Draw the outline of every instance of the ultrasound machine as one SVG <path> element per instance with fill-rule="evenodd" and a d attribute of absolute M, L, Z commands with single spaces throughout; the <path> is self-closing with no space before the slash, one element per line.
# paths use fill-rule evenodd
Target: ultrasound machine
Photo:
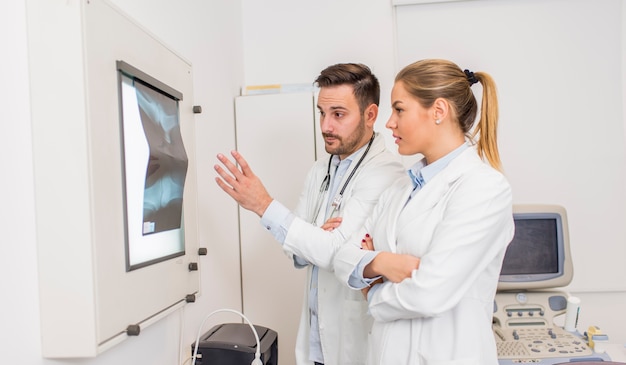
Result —
<path fill-rule="evenodd" d="M 576 330 L 568 331 L 554 324 L 554 317 L 565 315 L 569 294 L 556 288 L 567 286 L 572 280 L 573 270 L 570 252 L 566 211 L 563 207 L 554 205 L 514 205 L 515 235 L 506 252 L 494 304 L 493 331 L 496 341 L 500 365 L 532 363 L 544 365 L 590 361 L 609 361 L 608 355 L 595 353 L 588 345 L 586 340 Z"/>

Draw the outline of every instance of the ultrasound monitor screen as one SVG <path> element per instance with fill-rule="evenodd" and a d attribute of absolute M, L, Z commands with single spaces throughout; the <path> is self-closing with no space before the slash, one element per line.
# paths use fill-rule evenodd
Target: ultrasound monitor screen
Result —
<path fill-rule="evenodd" d="M 506 251 L 499 277 L 498 291 L 525 290 L 552 288 L 566 286 L 571 282 L 573 275 L 573 269 L 569 245 L 568 221 L 566 212 L 563 206 L 543 204 L 522 204 L 514 205 L 513 214 L 515 225 L 515 234 Z"/>
<path fill-rule="evenodd" d="M 557 219 L 515 219 L 515 234 L 513 240 L 508 246 L 502 268 L 501 274 L 506 275 L 527 275 L 551 273 L 557 273 L 559 269 L 558 244 Z"/>

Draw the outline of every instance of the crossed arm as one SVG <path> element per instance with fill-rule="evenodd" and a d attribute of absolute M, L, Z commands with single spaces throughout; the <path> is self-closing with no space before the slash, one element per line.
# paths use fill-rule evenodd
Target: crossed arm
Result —
<path fill-rule="evenodd" d="M 370 286 L 361 289 L 361 290 L 366 299 L 369 291 L 373 286 L 383 282 L 382 276 L 393 283 L 398 283 L 412 276 L 414 270 L 419 269 L 420 258 L 406 254 L 398 254 L 381 250 L 376 256 L 364 269 L 363 274 L 364 278 L 374 278 L 380 276 L 382 277 L 373 282 Z M 362 249 L 374 251 L 373 239 L 368 234 L 362 241 Z"/>

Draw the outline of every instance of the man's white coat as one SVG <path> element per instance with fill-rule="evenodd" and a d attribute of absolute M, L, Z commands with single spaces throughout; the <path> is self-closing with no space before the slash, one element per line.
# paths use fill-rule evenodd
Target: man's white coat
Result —
<path fill-rule="evenodd" d="M 409 181 L 406 170 L 400 162 L 399 157 L 386 149 L 383 137 L 378 133 L 369 152 L 347 186 L 338 213 L 333 215 L 343 217 L 341 225 L 332 232 L 327 232 L 309 224 L 317 212 L 318 200 L 322 198 L 322 211 L 319 215 L 316 224 L 319 228 L 326 220 L 324 213 L 328 197 L 326 193 L 320 198 L 320 186 L 327 172 L 328 158 L 320 158 L 309 172 L 295 212 L 297 217 L 289 228 L 283 247 L 286 253 L 291 256 L 296 255 L 319 267 L 318 278 L 318 312 L 320 335 L 325 365 L 351 365 L 364 364 L 367 351 L 367 335 L 373 319 L 367 314 L 367 305 L 361 293 L 350 289 L 338 281 L 333 272 L 333 255 L 351 234 L 362 226 L 371 212 L 382 192 L 398 179 Z M 308 359 L 310 319 L 308 302 L 311 265 L 309 265 L 304 299 L 296 346 L 296 361 L 298 365 L 312 364 Z M 347 179 L 362 154 L 355 156 L 343 180 Z M 341 181 L 339 187 L 343 186 L 345 181 Z"/>

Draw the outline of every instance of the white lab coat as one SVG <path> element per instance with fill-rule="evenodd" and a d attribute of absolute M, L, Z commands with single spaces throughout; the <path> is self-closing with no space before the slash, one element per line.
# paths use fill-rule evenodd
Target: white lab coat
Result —
<path fill-rule="evenodd" d="M 399 182 L 385 192 L 363 230 L 359 232 L 336 254 L 334 264 L 337 277 L 347 286 L 349 276 L 365 252 L 359 249 L 362 235 L 367 231 L 372 236 L 376 250 L 410 254 L 421 258 L 420 266 L 411 277 L 399 283 L 386 282 L 373 292 L 369 301 L 369 310 L 374 319 L 370 337 L 368 364 L 395 365 L 498 365 L 497 354 L 491 327 L 495 293 L 504 253 L 514 234 L 511 188 L 504 176 L 479 159 L 475 148 L 471 147 L 461 153 L 419 191 L 403 209 L 412 189 L 411 183 Z"/>
<path fill-rule="evenodd" d="M 319 267 L 318 276 L 318 315 L 321 341 L 325 365 L 349 365 L 364 364 L 367 346 L 367 334 L 373 320 L 367 314 L 367 303 L 359 292 L 356 292 L 341 284 L 334 275 L 332 266 L 334 254 L 352 233 L 361 227 L 371 212 L 382 192 L 397 179 L 409 180 L 406 170 L 400 162 L 399 157 L 387 150 L 382 136 L 376 135 L 369 152 L 352 178 L 344 193 L 337 216 L 344 217 L 340 227 L 331 232 L 324 231 L 319 228 L 325 221 L 324 213 L 328 197 L 322 201 L 322 211 L 317 220 L 317 227 L 308 223 L 315 217 L 321 183 L 326 175 L 329 157 L 318 160 L 309 173 L 297 207 L 294 212 L 297 217 L 290 227 L 283 245 L 284 251 L 291 256 L 296 255 Z M 309 286 L 307 284 L 303 305 L 296 346 L 296 361 L 298 365 L 313 364 L 309 359 L 309 340 L 310 318 L 308 304 Z M 339 185 L 339 191 L 360 157 L 359 153 L 354 159 Z M 307 283 L 310 283 L 312 266 L 308 265 Z"/>

